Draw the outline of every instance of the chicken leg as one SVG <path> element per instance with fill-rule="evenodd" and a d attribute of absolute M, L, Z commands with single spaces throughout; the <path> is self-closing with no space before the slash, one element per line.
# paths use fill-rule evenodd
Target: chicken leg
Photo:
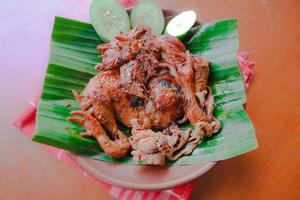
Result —
<path fill-rule="evenodd" d="M 72 110 L 71 115 L 76 115 L 79 117 L 68 117 L 67 120 L 71 122 L 75 122 L 82 126 L 86 129 L 86 132 L 81 133 L 80 135 L 84 137 L 94 137 L 97 141 L 106 154 L 112 157 L 116 158 L 120 158 L 127 154 L 130 149 L 130 144 L 126 136 L 120 131 L 116 130 L 115 133 L 117 139 L 113 141 L 107 136 L 104 130 L 101 125 L 96 118 L 86 111 L 80 111 L 82 110 L 78 111 L 73 111 Z"/>

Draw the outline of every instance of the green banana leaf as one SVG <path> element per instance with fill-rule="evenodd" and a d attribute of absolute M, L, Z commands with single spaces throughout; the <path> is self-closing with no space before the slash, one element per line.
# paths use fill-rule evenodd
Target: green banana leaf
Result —
<path fill-rule="evenodd" d="M 33 138 L 34 141 L 67 150 L 80 155 L 109 162 L 119 162 L 125 164 L 144 164 L 146 163 L 134 161 L 130 155 L 122 159 L 113 159 L 105 155 L 96 141 L 92 138 L 84 138 L 79 135 L 83 128 L 74 123 L 68 122 L 66 119 L 71 111 L 79 108 L 72 94 L 71 89 L 81 91 L 92 76 L 98 73 L 93 67 L 99 62 L 96 46 L 102 42 L 96 33 L 91 24 L 86 23 L 60 17 L 56 17 L 52 34 L 51 45 L 50 58 L 40 102 L 38 106 L 36 132 Z M 167 164 L 172 165 L 183 165 L 200 163 L 227 159 L 247 152 L 257 147 L 257 143 L 253 127 L 249 118 L 243 107 L 246 101 L 246 96 L 243 81 L 236 59 L 236 55 L 239 41 L 238 34 L 237 19 L 228 19 L 205 24 L 195 28 L 189 33 L 185 44 L 192 54 L 197 55 L 201 55 L 208 59 L 211 63 L 210 85 L 214 93 L 216 106 L 213 114 L 222 122 L 222 130 L 217 134 L 210 138 L 204 139 L 196 148 L 191 155 L 185 156 L 174 162 L 168 161 Z M 120 128 L 127 134 L 130 135 L 130 130 L 120 124 Z M 182 128 L 191 127 L 187 123 Z"/>

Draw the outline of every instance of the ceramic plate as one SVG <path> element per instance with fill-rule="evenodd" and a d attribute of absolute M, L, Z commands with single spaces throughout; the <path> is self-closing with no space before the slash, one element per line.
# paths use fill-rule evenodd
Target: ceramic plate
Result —
<path fill-rule="evenodd" d="M 100 180 L 123 188 L 138 190 L 159 190 L 171 188 L 188 182 L 197 178 L 205 173 L 210 169 L 217 163 L 213 162 L 209 163 L 195 165 L 179 166 L 146 166 L 126 165 L 95 160 L 71 154 L 69 154 L 71 158 L 81 166 L 85 170 L 91 175 Z M 167 10 L 165 8 L 163 11 L 167 21 L 175 15 L 179 13 L 178 11 Z M 130 12 L 130 9 L 127 11 Z"/>

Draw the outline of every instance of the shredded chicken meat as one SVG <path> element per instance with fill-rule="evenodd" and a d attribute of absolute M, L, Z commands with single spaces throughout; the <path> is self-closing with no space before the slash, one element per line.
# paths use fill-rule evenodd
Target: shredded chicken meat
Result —
<path fill-rule="evenodd" d="M 135 160 L 140 160 L 153 165 L 163 165 L 166 159 L 175 160 L 184 155 L 190 154 L 203 138 L 218 132 L 221 127 L 220 122 L 213 116 L 214 98 L 211 90 L 207 84 L 209 73 L 209 65 L 206 59 L 199 56 L 192 56 L 180 40 L 174 37 L 166 35 L 155 36 L 148 27 L 138 26 L 128 33 L 124 33 L 109 42 L 98 46 L 102 62 L 95 67 L 101 72 L 92 78 L 81 93 L 73 92 L 76 99 L 81 106 L 81 110 L 72 112 L 72 116 L 68 118 L 69 121 L 76 122 L 83 126 L 87 131 L 80 135 L 96 138 L 99 144 L 106 154 L 115 158 L 121 158 L 128 154 L 130 150 Z M 129 138 L 117 127 L 116 119 L 131 129 L 132 134 Z M 187 120 L 193 125 L 194 129 L 181 130 L 178 126 Z"/>

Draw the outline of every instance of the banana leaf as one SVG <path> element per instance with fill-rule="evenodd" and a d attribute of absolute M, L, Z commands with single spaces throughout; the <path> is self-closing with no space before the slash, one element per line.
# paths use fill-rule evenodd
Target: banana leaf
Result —
<path fill-rule="evenodd" d="M 102 42 L 96 33 L 91 24 L 60 17 L 56 17 L 51 40 L 51 46 L 49 63 L 44 82 L 43 90 L 38 108 L 36 120 L 37 119 L 36 132 L 32 139 L 34 141 L 70 151 L 76 154 L 92 158 L 110 162 L 117 162 L 125 164 L 144 164 L 146 163 L 134 161 L 130 155 L 122 159 L 113 159 L 105 155 L 94 138 L 84 138 L 79 135 L 83 128 L 74 123 L 69 122 L 65 119 L 69 116 L 70 111 L 78 109 L 79 105 L 75 101 L 71 91 L 73 89 L 80 91 L 84 88 L 89 79 L 98 73 L 93 67 L 99 62 L 96 46 Z M 214 110 L 214 115 L 222 122 L 222 130 L 211 138 L 205 138 L 196 148 L 191 155 L 185 156 L 174 162 L 168 161 L 167 164 L 172 165 L 184 165 L 215 161 L 226 159 L 245 153 L 257 147 L 257 143 L 256 138 L 252 124 L 246 112 L 243 107 L 246 101 L 246 95 L 242 77 L 236 59 L 236 55 L 239 43 L 237 22 L 236 18 L 208 23 L 194 28 L 188 34 L 185 44 L 192 54 L 197 55 L 201 55 L 210 61 L 211 73 L 209 83 L 214 93 L 216 106 Z M 120 128 L 127 134 L 130 135 L 130 130 L 120 124 Z M 187 124 L 180 127 L 184 129 L 192 125 Z"/>

